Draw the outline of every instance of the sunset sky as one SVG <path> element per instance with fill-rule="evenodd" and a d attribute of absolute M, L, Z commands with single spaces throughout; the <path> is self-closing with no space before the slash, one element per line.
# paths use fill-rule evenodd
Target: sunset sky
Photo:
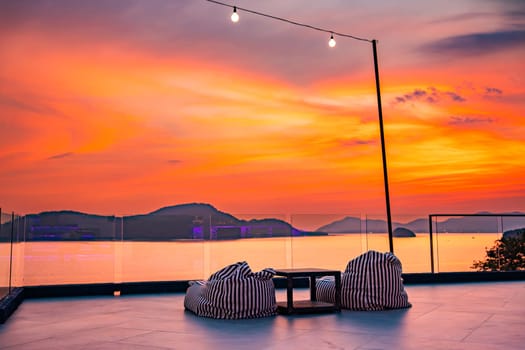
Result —
<path fill-rule="evenodd" d="M 378 118 L 371 43 L 336 36 L 337 47 L 328 48 L 328 34 L 240 11 L 240 22 L 230 21 L 231 9 L 203 0 L 116 0 L 78 1 L 60 0 L 0 1 L 0 208 L 22 214 L 65 209 L 105 215 L 137 214 L 180 203 L 205 202 L 232 214 L 327 214 L 331 213 L 384 215 L 385 206 Z M 525 211 L 525 1 L 459 0 L 455 2 L 347 0 L 240 0 L 223 2 L 341 33 L 377 40 L 392 212 L 394 218 L 435 213 Z"/>

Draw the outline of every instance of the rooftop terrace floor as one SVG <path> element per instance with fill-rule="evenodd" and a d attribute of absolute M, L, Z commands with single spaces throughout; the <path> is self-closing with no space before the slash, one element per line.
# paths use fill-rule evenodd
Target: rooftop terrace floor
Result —
<path fill-rule="evenodd" d="M 33 299 L 25 300 L 0 329 L 0 349 L 99 349 L 138 349 L 347 349 L 525 349 L 525 281 L 405 286 L 413 308 L 400 310 L 361 312 L 344 310 L 339 313 L 287 316 L 280 315 L 268 318 L 239 320 L 220 320 L 201 318 L 183 309 L 184 294 L 155 294 L 112 297 L 84 297 Z M 298 289 L 298 298 L 307 298 L 308 290 Z M 277 300 L 285 300 L 285 290 L 278 289 Z"/>

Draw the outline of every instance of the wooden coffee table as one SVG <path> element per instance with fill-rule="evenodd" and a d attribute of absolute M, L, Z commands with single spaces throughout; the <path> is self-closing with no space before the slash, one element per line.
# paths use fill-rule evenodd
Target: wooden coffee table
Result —
<path fill-rule="evenodd" d="M 287 301 L 277 303 L 279 313 L 285 314 L 302 313 L 311 313 L 339 311 L 341 310 L 340 298 L 341 298 L 341 272 L 337 270 L 332 270 L 317 268 L 297 268 L 293 269 L 279 269 L 275 270 L 275 276 L 283 276 L 287 278 Z M 335 304 L 318 301 L 316 299 L 316 278 L 325 276 L 334 276 L 335 282 Z M 303 278 L 307 276 L 310 280 L 310 300 L 305 300 L 293 301 L 293 278 Z"/>

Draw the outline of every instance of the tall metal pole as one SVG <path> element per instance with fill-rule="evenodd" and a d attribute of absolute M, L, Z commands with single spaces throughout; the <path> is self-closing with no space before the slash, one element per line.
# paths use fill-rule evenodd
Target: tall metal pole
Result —
<path fill-rule="evenodd" d="M 388 229 L 389 247 L 391 253 L 394 253 L 393 242 L 393 235 L 390 202 L 389 189 L 388 176 L 386 154 L 383 121 L 380 87 L 379 74 L 377 54 L 377 40 L 372 40 L 374 63 L 377 100 L 381 142 L 382 154 L 383 170 L 385 193 Z"/>

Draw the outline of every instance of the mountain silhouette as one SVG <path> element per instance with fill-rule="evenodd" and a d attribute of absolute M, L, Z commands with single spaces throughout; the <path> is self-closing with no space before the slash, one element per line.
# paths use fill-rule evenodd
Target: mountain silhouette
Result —
<path fill-rule="evenodd" d="M 118 240 L 156 241 L 187 240 L 213 240 L 246 238 L 324 235 L 332 233 L 387 233 L 387 224 L 385 220 L 373 219 L 369 220 L 348 216 L 312 231 L 305 231 L 296 228 L 284 221 L 273 218 L 241 220 L 206 203 L 189 203 L 164 207 L 146 214 L 119 217 L 98 215 L 66 210 L 58 211 L 47 211 L 36 214 L 25 215 L 24 229 L 17 229 L 15 240 L 20 241 L 51 240 Z M 437 221 L 433 220 L 433 233 L 493 233 L 525 227 L 525 214 L 520 212 L 512 212 L 524 216 L 506 217 L 481 216 L 477 217 L 466 216 L 437 218 Z M 408 236 L 408 230 L 414 233 L 429 233 L 428 218 L 419 218 L 406 223 L 393 222 L 394 237 Z M 10 241 L 11 223 L 7 222 L 1 225 L 0 241 Z M 491 214 L 485 212 L 479 214 Z"/>
<path fill-rule="evenodd" d="M 500 232 L 504 230 L 520 228 L 525 226 L 525 213 L 520 212 L 504 213 L 504 214 L 523 215 L 514 217 L 480 216 L 439 217 L 432 222 L 433 232 L 440 233 L 489 233 Z M 318 228 L 317 231 L 332 233 L 383 233 L 388 232 L 387 221 L 374 219 L 368 220 L 349 216 Z M 392 224 L 394 232 L 396 228 L 404 228 L 417 233 L 429 233 L 429 223 L 428 218 L 419 218 L 406 223 L 394 222 Z M 488 214 L 492 214 L 487 212 L 480 212 L 479 215 Z"/>
<path fill-rule="evenodd" d="M 297 229 L 293 227 L 288 223 L 274 218 L 248 220 L 240 220 L 229 214 L 218 210 L 210 204 L 200 203 L 191 203 L 165 207 L 146 214 L 119 217 L 95 215 L 72 211 L 52 211 L 26 215 L 26 222 L 24 236 L 25 241 L 46 240 L 137 240 L 144 241 L 195 240 L 207 240 L 268 237 L 322 235 L 322 232 L 310 232 Z"/>

